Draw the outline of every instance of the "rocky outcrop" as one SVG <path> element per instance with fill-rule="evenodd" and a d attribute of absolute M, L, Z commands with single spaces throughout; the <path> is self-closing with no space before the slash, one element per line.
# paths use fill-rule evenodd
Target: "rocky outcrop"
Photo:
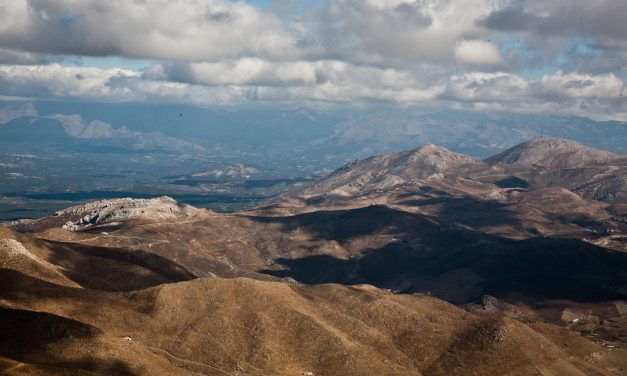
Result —
<path fill-rule="evenodd" d="M 102 200 L 68 208 L 55 213 L 56 216 L 65 217 L 69 219 L 63 226 L 64 229 L 71 231 L 78 231 L 105 224 L 132 219 L 141 219 L 153 221 L 162 221 L 188 219 L 207 211 L 203 209 L 199 209 L 189 205 L 180 203 L 170 197 L 162 196 L 162 197 L 151 199 L 134 199 L 128 198 L 108 200 Z"/>

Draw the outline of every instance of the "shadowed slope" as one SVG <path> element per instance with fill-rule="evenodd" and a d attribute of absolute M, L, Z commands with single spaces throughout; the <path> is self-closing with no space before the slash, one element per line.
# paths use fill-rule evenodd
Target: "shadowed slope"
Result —
<path fill-rule="evenodd" d="M 111 248 L 90 246 L 79 243 L 66 243 L 41 240 L 0 227 L 0 266 L 16 268 L 44 280 L 69 286 L 81 286 L 90 288 L 117 291 L 140 289 L 168 282 L 174 282 L 192 279 L 197 277 L 174 262 L 158 255 L 140 250 L 128 250 L 121 248 Z"/>
<path fill-rule="evenodd" d="M 346 244 L 361 240 L 367 236 L 393 236 L 391 240 L 376 248 L 366 248 L 346 259 L 327 254 L 319 254 L 296 259 L 280 258 L 274 261 L 284 268 L 266 269 L 264 273 L 282 277 L 291 277 L 306 283 L 368 283 L 384 287 L 409 291 L 430 291 L 445 299 L 459 303 L 475 300 L 486 294 L 502 297 L 523 295 L 530 297 L 587 301 L 618 299 L 626 297 L 620 288 L 627 285 L 627 278 L 622 271 L 627 262 L 627 254 L 611 251 L 573 239 L 545 238 L 532 238 L 520 241 L 507 240 L 489 236 L 457 226 L 446 224 L 425 216 L 399 211 L 381 206 L 344 211 L 308 213 L 292 217 L 264 217 L 256 220 L 284 223 L 285 231 L 295 228 L 312 233 L 311 237 L 337 241 Z"/>
<path fill-rule="evenodd" d="M 1 357 L 27 363 L 36 369 L 71 370 L 70 374 L 80 374 L 80 370 L 121 374 L 206 374 L 291 375 L 312 372 L 316 375 L 338 374 L 347 375 L 374 374 L 397 375 L 465 375 L 470 374 L 501 375 L 510 372 L 533 374 L 530 370 L 557 367 L 562 375 L 578 375 L 599 368 L 594 365 L 573 360 L 568 349 L 519 322 L 498 316 L 486 317 L 477 316 L 432 297 L 417 295 L 394 295 L 370 286 L 347 287 L 336 285 L 301 286 L 244 279 L 202 279 L 159 286 L 146 290 L 122 294 L 69 288 L 42 282 L 24 275 L 14 274 L 9 277 L 20 282 L 12 293 L 2 293 L 3 304 L 10 303 L 14 308 L 0 310 L 0 326 L 7 325 L 25 341 L 43 341 L 46 337 L 38 338 L 40 323 L 60 322 L 68 324 L 54 326 L 62 338 L 59 346 L 47 346 L 47 354 L 42 354 L 34 347 L 20 347 L 12 340 L 20 350 L 3 350 Z M 13 313 L 26 307 L 45 313 L 27 313 L 20 315 L 18 327 Z M 604 351 L 601 346 L 584 341 L 585 352 Z M 563 333 L 566 344 L 575 341 L 571 334 Z M 38 374 L 28 367 L 20 374 Z M 91 352 L 92 359 L 77 361 Z M 599 367 L 601 375 L 610 374 Z"/>

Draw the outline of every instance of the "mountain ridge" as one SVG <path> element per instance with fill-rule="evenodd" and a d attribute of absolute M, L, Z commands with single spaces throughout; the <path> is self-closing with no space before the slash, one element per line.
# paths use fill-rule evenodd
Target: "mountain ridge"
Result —
<path fill-rule="evenodd" d="M 0 328 L 12 336 L 0 338 L 0 372 L 19 366 L 24 374 L 75 372 L 110 374 L 207 374 L 294 375 L 352 374 L 427 375 L 507 374 L 616 375 L 627 371 L 627 278 L 622 267 L 627 261 L 627 206 L 620 200 L 594 200 L 562 185 L 585 180 L 591 173 L 600 181 L 619 177 L 620 166 L 581 165 L 553 171 L 534 165 L 489 163 L 427 144 L 414 150 L 374 157 L 344 166 L 316 184 L 246 212 L 213 213 L 187 206 L 168 198 L 106 200 L 72 207 L 45 218 L 0 229 L 0 284 L 8 287 L 0 290 Z M 328 195 L 339 187 L 346 195 Z"/>
<path fill-rule="evenodd" d="M 627 155 L 621 155 L 597 149 L 593 149 L 575 141 L 555 138 L 539 137 L 528 141 L 515 146 L 503 152 L 488 158 L 485 161 L 490 164 L 500 163 L 511 164 L 516 163 L 531 166 L 538 166 L 546 168 L 578 168 L 598 166 L 607 166 L 617 162 L 620 165 L 627 165 Z"/>
<path fill-rule="evenodd" d="M 353 162 L 342 167 L 312 186 L 303 190 L 303 195 L 309 195 L 315 192 L 326 191 L 333 195 L 343 196 L 353 194 L 373 185 L 378 189 L 388 189 L 394 186 L 418 179 L 439 178 L 464 168 L 470 169 L 483 165 L 483 161 L 457 153 L 452 152 L 444 148 L 431 144 L 427 144 L 415 149 L 392 154 L 384 154 Z"/>

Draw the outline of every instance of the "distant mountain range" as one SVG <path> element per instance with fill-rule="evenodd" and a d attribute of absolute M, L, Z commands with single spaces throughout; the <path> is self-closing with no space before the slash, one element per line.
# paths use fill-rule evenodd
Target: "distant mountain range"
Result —
<path fill-rule="evenodd" d="M 115 128 L 110 124 L 101 120 L 95 120 L 87 122 L 78 114 L 68 115 L 54 114 L 46 116 L 39 116 L 31 103 L 25 105 L 5 107 L 0 114 L 0 136 L 3 143 L 14 143 L 33 144 L 33 149 L 37 149 L 41 143 L 55 146 L 60 150 L 67 150 L 67 146 L 79 143 L 91 147 L 95 150 L 100 147 L 132 151 L 151 151 L 158 150 L 182 153 L 198 153 L 204 151 L 201 147 L 178 138 L 164 135 L 158 132 L 145 133 L 136 131 L 132 131 L 125 127 Z"/>
<path fill-rule="evenodd" d="M 612 121 L 597 121 L 575 116 L 565 116 L 522 114 L 501 112 L 448 111 L 424 114 L 401 110 L 397 111 L 388 110 L 361 116 L 339 123 L 333 134 L 324 141 L 330 144 L 350 148 L 360 148 L 363 156 L 412 148 L 416 145 L 431 143 L 445 147 L 453 151 L 483 158 L 535 137 L 554 137 L 575 140 L 597 148 L 623 153 L 627 153 L 627 123 Z"/>
<path fill-rule="evenodd" d="M 540 136 L 564 138 L 586 143 L 590 146 L 616 152 L 627 153 L 627 123 L 612 121 L 597 121 L 574 116 L 539 115 L 498 112 L 452 111 L 428 113 L 399 108 L 364 111 L 345 109 L 326 110 L 298 109 L 243 109 L 236 112 L 223 109 L 205 109 L 186 106 L 133 104 L 80 104 L 39 102 L 22 104 L 8 104 L 0 108 L 0 142 L 50 142 L 64 143 L 77 142 L 94 146 L 115 146 L 132 150 L 164 150 L 169 152 L 211 154 L 219 146 L 255 154 L 255 160 L 263 163 L 264 154 L 258 148 L 262 144 L 267 156 L 278 154 L 292 156 L 284 159 L 283 164 L 294 166 L 302 154 L 315 164 L 314 169 L 335 168 L 347 161 L 371 155 L 413 148 L 417 145 L 433 143 L 454 151 L 481 158 L 497 153 L 526 140 Z"/>

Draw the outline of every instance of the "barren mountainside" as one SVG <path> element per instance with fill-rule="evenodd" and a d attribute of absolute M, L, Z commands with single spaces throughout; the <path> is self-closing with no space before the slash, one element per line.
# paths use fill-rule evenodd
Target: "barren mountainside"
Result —
<path fill-rule="evenodd" d="M 431 145 L 400 153 L 381 155 L 346 165 L 313 185 L 244 212 L 216 213 L 176 202 L 172 198 L 104 200 L 71 207 L 39 220 L 17 222 L 0 232 L 0 303 L 0 373 L 11 375 L 65 374 L 176 375 L 206 374 L 273 375 L 625 375 L 627 368 L 627 208 L 620 179 L 622 157 L 561 140 L 541 139 L 520 146 L 484 162 Z M 596 197 L 585 193 L 600 187 L 613 196 Z M 544 155 L 534 159 L 532 151 L 539 148 Z M 569 189 L 592 176 L 596 179 Z"/>
<path fill-rule="evenodd" d="M 627 376 L 627 0 L 282 0 L 0 0 L 0 376 Z"/>
<path fill-rule="evenodd" d="M 97 263 L 73 262 L 64 256 L 47 265 L 14 265 L 0 269 L 0 280 L 6 288 L 1 291 L 0 325 L 5 334 L 0 341 L 0 366 L 4 374 L 66 374 L 70 368 L 73 374 L 234 374 L 264 375 L 269 374 L 315 374 L 464 375 L 470 372 L 485 374 L 534 374 L 538 371 L 569 375 L 594 373 L 612 375 L 625 366 L 623 349 L 609 349 L 602 344 L 586 340 L 570 330 L 516 315 L 516 309 L 506 308 L 507 316 L 499 310 L 507 305 L 495 299 L 485 301 L 475 308 L 465 310 L 424 294 L 397 294 L 367 285 L 316 284 L 311 286 L 244 278 L 228 279 L 187 277 L 181 282 L 161 278 L 138 264 L 140 259 L 112 260 L 113 255 L 91 255 L 85 250 L 77 250 L 74 257 L 92 258 Z M 45 242 L 5 231 L 12 247 L 42 255 L 50 253 L 60 256 L 65 253 L 62 244 Z M 40 269 L 60 274 L 55 279 Z M 567 318 L 581 316 L 575 308 Z M 97 280 L 102 277 L 110 279 L 109 283 Z M 605 315 L 612 313 L 608 305 Z"/>
<path fill-rule="evenodd" d="M 417 149 L 399 153 L 375 156 L 364 160 L 353 162 L 337 170 L 330 175 L 311 187 L 304 190 L 304 196 L 322 192 L 337 195 L 349 195 L 367 188 L 375 188 L 384 190 L 396 185 L 419 179 L 438 178 L 454 173 L 476 169 L 483 166 L 483 162 L 468 156 L 452 152 L 436 145 L 428 144 Z"/>
<path fill-rule="evenodd" d="M 587 147 L 579 143 L 569 140 L 550 138 L 536 138 L 527 142 L 520 144 L 485 160 L 490 164 L 498 163 L 515 164 L 520 164 L 528 166 L 537 166 L 549 169 L 558 169 L 579 168 L 601 166 L 605 167 L 614 165 L 623 166 L 627 166 L 627 156 L 620 155 L 600 150 Z"/>

